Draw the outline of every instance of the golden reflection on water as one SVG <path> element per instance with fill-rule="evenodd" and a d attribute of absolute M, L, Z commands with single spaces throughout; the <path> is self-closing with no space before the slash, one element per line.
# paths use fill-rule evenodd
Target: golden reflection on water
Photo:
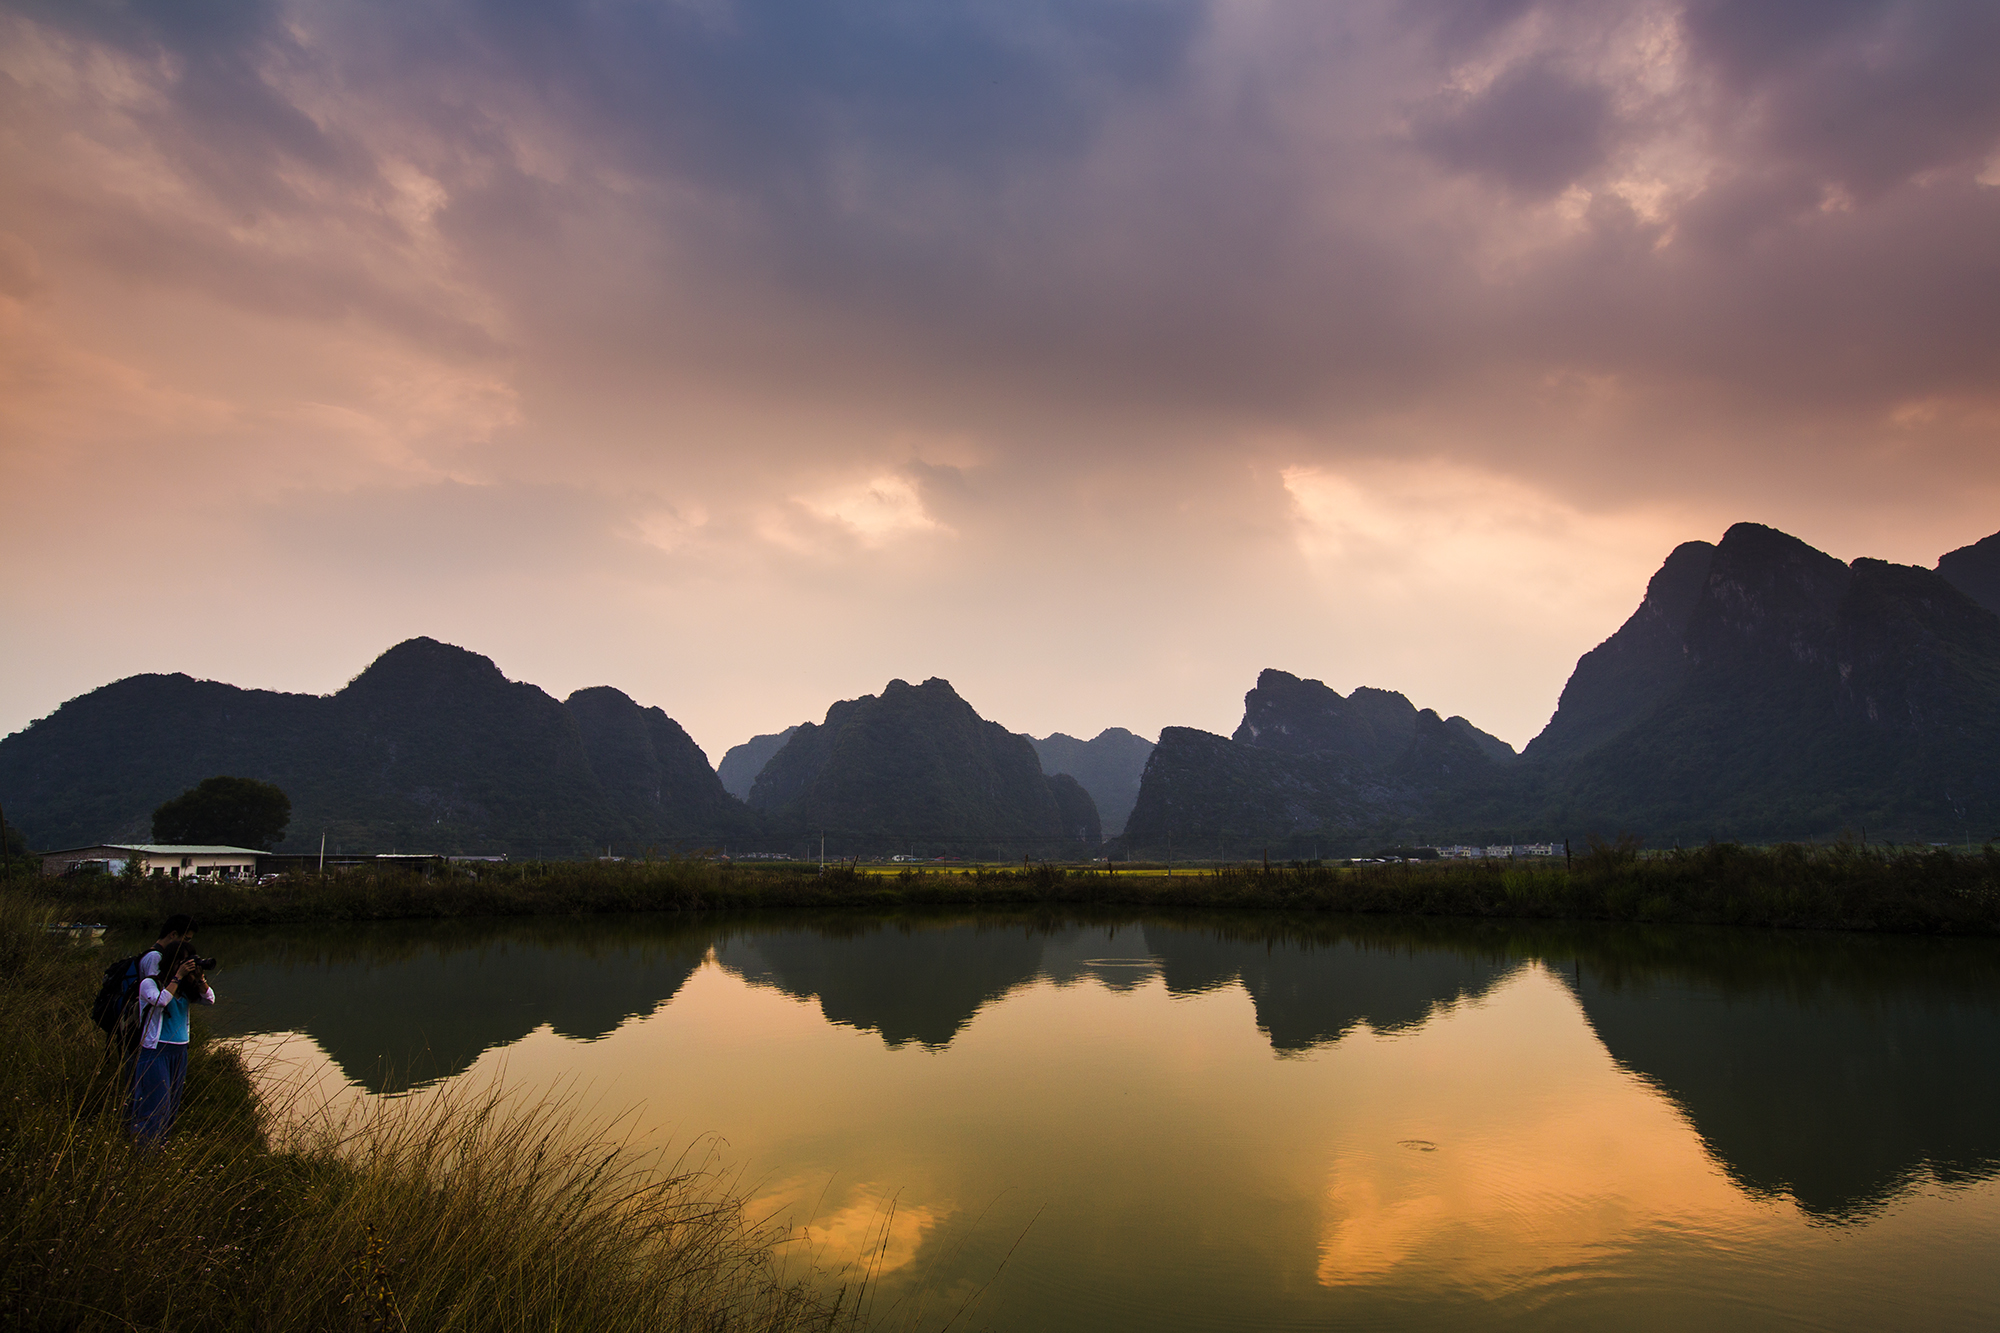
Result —
<path fill-rule="evenodd" d="M 907 1203 L 875 1181 L 849 1186 L 829 1198 L 829 1180 L 798 1177 L 764 1189 L 747 1206 L 751 1217 L 811 1218 L 795 1225 L 792 1246 L 816 1267 L 828 1272 L 867 1271 L 878 1277 L 904 1269 L 915 1260 L 927 1234 L 958 1210 L 949 1206 L 926 1206 Z"/>
<path fill-rule="evenodd" d="M 997 1328 L 1425 1327 L 1435 1322 L 1576 1327 L 1985 1327 L 2000 1313 L 2000 1192 L 1990 1180 L 1907 1189 L 1892 1205 L 1849 1226 L 1805 1213 L 1785 1195 L 1749 1192 L 1731 1179 L 1679 1105 L 1611 1058 L 1569 981 L 1531 960 L 1490 969 L 1471 991 L 1447 986 L 1385 1026 L 1335 1015 L 1324 1038 L 1286 1039 L 1282 986 L 1226 982 L 1174 991 L 1135 929 L 1048 947 L 1036 972 L 972 1005 L 955 1031 L 906 1014 L 876 1030 L 818 993 L 788 994 L 763 971 L 777 944 L 737 941 L 701 954 L 668 999 L 592 1041 L 537 1027 L 414 1097 L 494 1084 L 575 1089 L 588 1110 L 635 1111 L 638 1144 L 717 1153 L 754 1211 L 796 1228 L 792 1254 L 846 1280 L 865 1271 L 884 1295 L 942 1310 L 978 1296 L 978 1320 Z M 338 1104 L 366 1097 L 303 1035 L 249 1037 L 252 1050 Z M 1314 966 L 1359 968 L 1368 961 L 1328 952 Z"/>
<path fill-rule="evenodd" d="M 1583 1026 L 1574 997 L 1537 968 L 1518 973 L 1480 1002 L 1402 1042 L 1357 1042 L 1352 1073 L 1369 1089 L 1334 1139 L 1327 1172 L 1316 1278 L 1327 1286 L 1425 1278 L 1489 1295 L 1515 1290 L 1626 1245 L 1651 1228 L 1731 1236 L 1771 1211 L 1745 1198 L 1716 1169 L 1681 1116 L 1650 1089 L 1617 1069 Z"/>

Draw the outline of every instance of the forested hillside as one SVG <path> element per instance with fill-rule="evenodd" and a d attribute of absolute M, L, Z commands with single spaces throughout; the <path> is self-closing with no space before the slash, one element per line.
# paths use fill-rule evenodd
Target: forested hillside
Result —
<path fill-rule="evenodd" d="M 892 680 L 882 693 L 833 704 L 822 723 L 801 725 L 758 775 L 748 803 L 774 824 L 829 838 L 829 848 L 872 854 L 880 848 L 919 855 L 1095 855 L 1101 839 L 1098 812 L 1088 793 L 1071 776 L 1046 777 L 1031 742 L 983 718 L 941 678 L 915 686 Z"/>
<path fill-rule="evenodd" d="M 1631 832 L 1655 844 L 1726 839 L 1758 841 L 1867 833 L 1878 840 L 1979 840 L 2000 834 L 2000 618 L 1982 599 L 2000 600 L 2000 537 L 1946 555 L 1936 571 L 1861 558 L 1846 564 L 1770 527 L 1739 523 L 1716 544 L 1690 541 L 1670 553 L 1625 625 L 1579 660 L 1551 720 L 1520 757 L 1464 720 L 1418 711 L 1398 693 L 1362 688 L 1344 697 L 1317 682 L 1267 670 L 1246 697 L 1243 723 L 1231 739 L 1169 727 L 1152 758 L 1125 838 L 1133 849 L 1157 855 L 1172 843 L 1194 855 L 1245 854 L 1267 845 L 1291 855 L 1360 850 L 1383 842 L 1526 842 Z"/>
<path fill-rule="evenodd" d="M 629 854 L 655 845 L 665 850 L 751 837 L 757 825 L 748 808 L 728 796 L 687 734 L 658 708 L 643 709 L 616 689 L 581 690 L 564 704 L 532 685 L 508 681 L 488 658 L 420 637 L 392 647 L 338 693 L 328 696 L 282 694 L 169 675 L 132 676 L 78 698 L 0 743 L 0 797 L 9 818 L 40 848 L 149 838 L 152 810 L 209 775 L 226 774 L 276 783 L 291 797 L 294 809 L 285 849 L 316 849 L 323 831 L 334 850 L 571 855 L 611 846 Z"/>

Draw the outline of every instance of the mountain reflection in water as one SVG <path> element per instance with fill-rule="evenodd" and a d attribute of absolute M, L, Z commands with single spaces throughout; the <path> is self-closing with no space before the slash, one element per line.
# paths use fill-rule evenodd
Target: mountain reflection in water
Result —
<path fill-rule="evenodd" d="M 1739 1185 L 1756 1194 L 1787 1196 L 1826 1221 L 1865 1217 L 1925 1176 L 1947 1185 L 1991 1178 L 2000 1168 L 2000 981 L 1991 944 L 1976 942 L 1836 937 L 1766 939 L 1760 949 L 1726 938 L 1687 958 L 1668 932 L 1660 932 L 1650 948 L 1577 950 L 1569 976 L 1592 1028 L 1614 1058 L 1680 1105 L 1713 1157 Z"/>
<path fill-rule="evenodd" d="M 703 964 L 817 1006 L 828 1023 L 878 1035 L 883 1045 L 948 1051 L 985 1008 L 1032 985 L 1094 985 L 1126 991 L 1158 983 L 1177 998 L 1241 988 L 1273 1053 L 1297 1058 L 1331 1047 L 1353 1032 L 1412 1033 L 1537 960 L 1570 989 L 1610 1057 L 1674 1103 L 1728 1177 L 1751 1195 L 1789 1197 L 1820 1220 L 1862 1220 L 1920 1180 L 1958 1184 L 1993 1178 L 2000 1165 L 2000 949 L 1990 942 L 1616 927 L 1354 920 L 1290 921 L 1238 914 L 1091 920 L 998 916 L 691 921 L 661 917 L 394 924 L 262 931 L 212 931 L 223 1034 L 294 1031 L 310 1036 L 347 1078 L 375 1093 L 448 1078 L 545 1025 L 562 1037 L 593 1042 L 671 1002 Z"/>
<path fill-rule="evenodd" d="M 204 947 L 216 949 L 221 960 L 215 1027 L 222 1034 L 294 1031 L 310 1036 L 348 1079 L 376 1093 L 420 1087 L 465 1072 L 485 1051 L 510 1045 L 546 1024 L 562 1037 L 596 1041 L 672 999 L 705 958 L 710 935 L 681 928 L 604 931 L 594 922 L 560 920 L 527 922 L 504 920 L 369 924 L 296 930 L 204 932 Z"/>

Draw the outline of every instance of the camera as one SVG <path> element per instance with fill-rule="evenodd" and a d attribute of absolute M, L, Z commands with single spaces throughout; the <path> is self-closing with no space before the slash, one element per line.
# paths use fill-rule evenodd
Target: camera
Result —
<path fill-rule="evenodd" d="M 215 969 L 219 961 L 213 957 L 205 957 L 195 956 L 193 960 L 197 968 L 203 972 Z"/>

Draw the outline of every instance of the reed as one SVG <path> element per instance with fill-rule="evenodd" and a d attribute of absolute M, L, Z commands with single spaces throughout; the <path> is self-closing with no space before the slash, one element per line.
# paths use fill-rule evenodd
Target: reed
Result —
<path fill-rule="evenodd" d="M 2000 933 L 2000 850 L 1787 844 L 1762 848 L 1727 844 L 1643 853 L 1629 842 L 1593 845 L 1569 861 L 1478 860 L 1366 865 L 1303 863 L 1267 867 L 1259 863 L 1180 866 L 1172 876 L 1120 866 L 975 867 L 947 873 L 735 866 L 699 860 L 639 862 L 550 862 L 419 875 L 401 870 L 356 869 L 336 875 L 294 875 L 270 885 L 85 879 L 50 883 L 45 890 L 63 915 L 147 929 L 171 912 L 186 911 L 208 925 L 629 912 L 835 911 L 1099 904 L 1146 908 L 1203 908 L 1710 924 L 1931 933 Z"/>
<path fill-rule="evenodd" d="M 189 1096 L 178 1128 L 157 1150 L 135 1149 L 122 1133 L 117 1078 L 85 1013 L 103 954 L 60 943 L 40 929 L 47 910 L 13 893 L 0 898 L 0 1041 L 0 1325 L 28 1329 L 714 1330 L 831 1330 L 857 1327 L 856 1301 L 823 1298 L 773 1257 L 785 1233 L 747 1218 L 712 1168 L 637 1154 L 562 1098 L 523 1106 L 502 1095 L 408 1099 L 342 1118 L 261 1101 L 236 1050 L 198 1037 L 190 1053 Z"/>

